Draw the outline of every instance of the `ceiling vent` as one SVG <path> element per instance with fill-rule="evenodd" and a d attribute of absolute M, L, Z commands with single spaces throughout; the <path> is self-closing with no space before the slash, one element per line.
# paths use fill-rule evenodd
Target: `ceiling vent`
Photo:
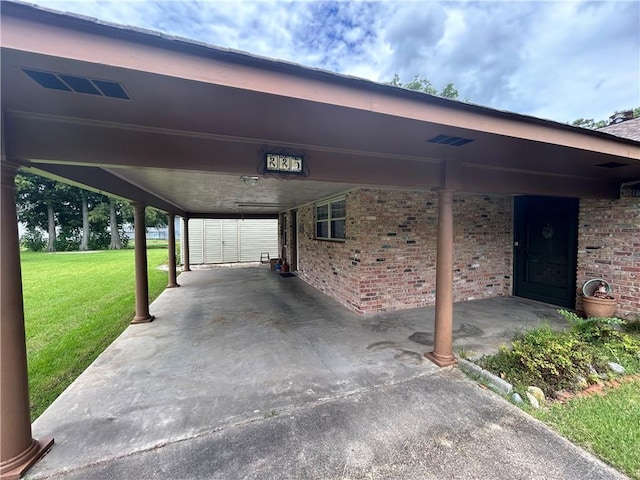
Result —
<path fill-rule="evenodd" d="M 130 100 L 130 98 L 120 83 L 112 81 L 100 80 L 73 75 L 35 70 L 22 68 L 22 71 L 42 87 L 49 89 L 113 98 Z"/>
<path fill-rule="evenodd" d="M 469 143 L 473 142 L 475 140 L 462 138 L 460 137 L 450 136 L 441 134 L 434 137 L 426 141 L 429 143 L 434 143 L 441 144 L 458 147 L 462 146 Z"/>
<path fill-rule="evenodd" d="M 597 167 L 612 169 L 629 166 L 627 164 L 616 162 L 607 162 L 609 163 L 605 163 L 594 165 Z"/>

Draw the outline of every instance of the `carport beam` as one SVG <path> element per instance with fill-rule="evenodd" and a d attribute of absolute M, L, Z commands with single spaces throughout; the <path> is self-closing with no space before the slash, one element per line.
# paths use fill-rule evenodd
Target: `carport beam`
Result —
<path fill-rule="evenodd" d="M 18 167 L 8 164 L 3 158 L 1 170 L 1 240 L 0 293 L 1 297 L 0 340 L 0 479 L 17 479 L 29 469 L 53 444 L 53 438 L 39 441 L 32 438 L 29 395 L 23 300 L 16 205 L 15 200 L 15 178 Z"/>
<path fill-rule="evenodd" d="M 134 209 L 135 251 L 135 282 L 136 314 L 131 323 L 134 324 L 151 322 L 155 317 L 149 314 L 148 293 L 148 282 L 147 263 L 146 240 L 145 209 L 144 205 L 136 202 L 132 204 Z"/>
<path fill-rule="evenodd" d="M 177 283 L 176 266 L 176 254 L 175 231 L 175 214 L 169 213 L 168 217 L 168 283 L 167 288 L 173 288 L 181 286 Z"/>
<path fill-rule="evenodd" d="M 435 325 L 434 330 L 434 350 L 423 355 L 440 367 L 450 366 L 456 363 L 456 358 L 453 354 L 452 334 L 453 314 L 453 239 L 454 235 L 453 226 L 453 190 L 445 188 L 437 190 L 438 196 L 438 218 L 437 241 Z"/>

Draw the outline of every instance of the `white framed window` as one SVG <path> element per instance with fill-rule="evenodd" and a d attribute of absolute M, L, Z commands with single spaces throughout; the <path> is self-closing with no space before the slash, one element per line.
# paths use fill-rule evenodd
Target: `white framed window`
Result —
<path fill-rule="evenodd" d="M 316 239 L 323 240 L 329 240 L 344 241 L 346 238 L 345 226 L 346 210 L 346 198 L 343 196 L 315 204 L 316 230 Z"/>

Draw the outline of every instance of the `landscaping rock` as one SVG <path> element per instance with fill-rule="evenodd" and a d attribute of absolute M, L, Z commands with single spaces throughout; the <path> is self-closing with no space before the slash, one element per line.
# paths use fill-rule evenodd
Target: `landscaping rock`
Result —
<path fill-rule="evenodd" d="M 588 366 L 589 370 L 592 375 L 596 376 L 601 379 L 605 379 L 607 378 L 607 374 L 605 373 L 600 373 L 592 366 L 594 365 L 589 364 Z"/>
<path fill-rule="evenodd" d="M 580 389 L 584 389 L 588 387 L 589 385 L 587 380 L 583 377 L 579 375 L 574 379 L 576 386 Z"/>
<path fill-rule="evenodd" d="M 514 392 L 511 397 L 513 402 L 520 405 L 524 403 L 522 397 L 516 392 Z"/>
<path fill-rule="evenodd" d="M 465 359 L 458 359 L 458 367 L 464 371 L 480 378 L 490 386 L 494 390 L 501 394 L 506 395 L 510 394 L 513 389 L 512 385 L 504 380 L 483 369 L 477 365 Z"/>
<path fill-rule="evenodd" d="M 540 405 L 538 401 L 531 393 L 527 392 L 526 391 L 526 395 L 528 400 L 530 404 L 533 408 L 538 409 L 540 408 Z"/>
<path fill-rule="evenodd" d="M 543 391 L 539 388 L 534 386 L 529 386 L 527 390 L 527 393 L 531 394 L 537 401 L 539 405 L 540 405 L 544 404 L 545 400 L 545 396 Z"/>
<path fill-rule="evenodd" d="M 625 373 L 625 370 L 623 366 L 615 362 L 608 362 L 608 366 L 610 370 L 616 374 L 617 374 L 621 375 Z"/>

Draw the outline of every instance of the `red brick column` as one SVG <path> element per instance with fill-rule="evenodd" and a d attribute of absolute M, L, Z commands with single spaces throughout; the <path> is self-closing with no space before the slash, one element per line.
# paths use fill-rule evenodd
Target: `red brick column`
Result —
<path fill-rule="evenodd" d="M 425 357 L 429 359 L 441 367 L 448 366 L 456 363 L 456 359 L 453 353 L 452 335 L 453 313 L 453 239 L 454 235 L 453 220 L 453 189 L 438 189 L 438 218 L 437 241 L 436 278 L 436 294 L 434 340 L 434 351 L 425 353 Z"/>
<path fill-rule="evenodd" d="M 136 313 L 131 323 L 135 324 L 151 322 L 154 318 L 149 312 L 148 295 L 148 282 L 147 263 L 146 240 L 145 209 L 145 205 L 138 203 L 133 204 L 134 209 L 135 251 L 135 283 Z"/>
<path fill-rule="evenodd" d="M 25 336 L 23 300 L 18 234 L 17 216 L 15 200 L 15 176 L 18 169 L 3 160 L 1 171 L 1 236 L 0 293 L 1 297 L 0 344 L 0 479 L 18 478 L 50 448 L 53 443 L 53 439 L 38 441 L 32 438 Z"/>
<path fill-rule="evenodd" d="M 175 235 L 175 214 L 168 213 L 168 218 L 168 283 L 167 288 L 173 288 L 181 286 L 177 283 L 176 262 Z"/>

